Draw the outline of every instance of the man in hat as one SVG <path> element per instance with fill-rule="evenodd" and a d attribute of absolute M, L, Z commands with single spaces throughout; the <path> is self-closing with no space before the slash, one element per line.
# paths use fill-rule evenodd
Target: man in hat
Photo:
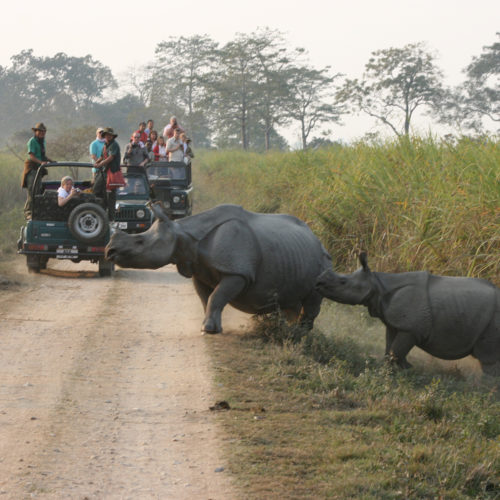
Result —
<path fill-rule="evenodd" d="M 28 141 L 27 145 L 28 159 L 25 160 L 21 186 L 27 189 L 27 198 L 24 209 L 25 217 L 30 220 L 32 210 L 33 200 L 32 196 L 34 188 L 35 177 L 39 168 L 52 161 L 46 155 L 46 145 L 45 140 L 46 128 L 44 124 L 40 122 L 33 127 L 34 136 Z M 39 189 L 39 186 L 35 186 L 35 189 Z M 39 175 L 39 182 L 41 182 L 41 178 Z M 41 172 L 46 176 L 46 173 Z"/>
<path fill-rule="evenodd" d="M 102 175 L 96 175 L 93 188 L 93 192 L 104 198 L 107 198 L 108 212 L 110 220 L 114 220 L 114 213 L 116 198 L 116 194 L 114 190 L 106 192 L 107 171 L 116 172 L 120 169 L 120 162 L 121 156 L 119 144 L 114 139 L 118 136 L 111 127 L 105 127 L 102 132 L 105 142 L 101 158 L 95 163 L 95 167 L 101 170 Z"/>

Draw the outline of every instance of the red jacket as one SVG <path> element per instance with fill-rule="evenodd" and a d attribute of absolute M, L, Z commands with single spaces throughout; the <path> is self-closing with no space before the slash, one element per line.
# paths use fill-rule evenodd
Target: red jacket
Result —
<path fill-rule="evenodd" d="M 157 143 L 153 148 L 153 150 L 155 157 L 155 161 L 159 161 L 160 159 L 160 147 Z M 166 159 L 167 158 L 166 149 L 166 145 L 163 146 L 165 155 L 161 155 Z"/>

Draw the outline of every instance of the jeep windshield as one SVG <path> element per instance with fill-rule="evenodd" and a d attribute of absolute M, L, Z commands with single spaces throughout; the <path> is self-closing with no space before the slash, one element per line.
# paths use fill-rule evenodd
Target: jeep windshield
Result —
<path fill-rule="evenodd" d="M 169 166 L 165 164 L 161 165 L 154 165 L 154 163 L 148 167 L 147 175 L 150 180 L 168 180 L 172 179 L 181 180 L 186 180 L 186 169 L 184 165 L 179 165 Z"/>
<path fill-rule="evenodd" d="M 145 176 L 135 176 L 128 174 L 125 177 L 126 185 L 117 189 L 116 194 L 118 200 L 128 198 L 141 197 L 139 198 L 149 197 L 149 187 Z"/>

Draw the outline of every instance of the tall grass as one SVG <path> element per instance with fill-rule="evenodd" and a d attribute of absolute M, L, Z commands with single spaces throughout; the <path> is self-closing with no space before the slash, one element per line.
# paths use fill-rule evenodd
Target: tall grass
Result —
<path fill-rule="evenodd" d="M 331 253 L 336 267 L 341 268 L 356 266 L 353 256 L 359 249 L 366 249 L 379 270 L 398 271 L 423 269 L 442 274 L 485 277 L 500 285 L 500 158 L 498 140 L 488 140 L 478 142 L 465 139 L 457 143 L 439 142 L 431 138 L 415 138 L 411 140 L 397 140 L 379 144 L 358 143 L 350 146 L 335 146 L 326 150 L 260 154 L 237 152 L 212 152 L 201 155 L 194 175 L 204 193 L 203 202 L 213 204 L 227 202 L 242 204 L 247 209 L 264 212 L 285 212 L 293 214 L 306 221 Z"/>
<path fill-rule="evenodd" d="M 24 221 L 23 206 L 26 199 L 26 192 L 21 189 L 20 185 L 22 172 L 24 167 L 23 162 L 8 153 L 0 153 L 0 256 L 7 254 L 12 254 L 16 251 L 15 242 L 19 234 L 19 230 Z"/>

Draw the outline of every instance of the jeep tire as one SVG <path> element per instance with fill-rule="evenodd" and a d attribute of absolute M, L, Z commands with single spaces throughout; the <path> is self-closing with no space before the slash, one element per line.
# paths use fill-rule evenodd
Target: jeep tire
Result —
<path fill-rule="evenodd" d="M 41 261 L 41 257 L 38 255 L 36 255 L 29 254 L 25 257 L 27 257 L 27 262 L 28 272 L 31 273 L 39 273 L 41 268 L 42 268 Z M 46 265 L 42 267 L 45 269 Z"/>
<path fill-rule="evenodd" d="M 109 219 L 104 209 L 95 203 L 84 203 L 75 207 L 71 212 L 68 218 L 68 227 L 72 235 L 78 240 L 82 242 L 91 244 L 101 242 L 104 238 L 109 227 Z"/>

